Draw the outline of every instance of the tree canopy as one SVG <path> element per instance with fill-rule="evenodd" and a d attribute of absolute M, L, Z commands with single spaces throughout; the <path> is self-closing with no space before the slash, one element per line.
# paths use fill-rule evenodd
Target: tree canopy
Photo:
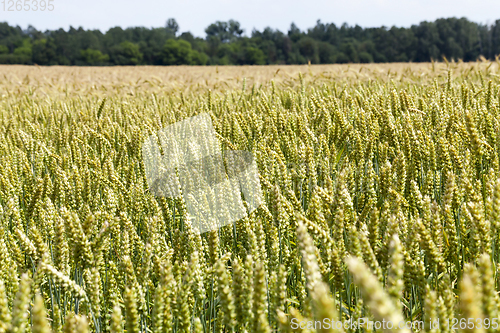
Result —
<path fill-rule="evenodd" d="M 248 37 L 238 21 L 231 20 L 227 22 L 217 21 L 206 28 L 204 38 L 194 36 L 188 32 L 179 33 L 179 26 L 175 19 L 169 18 L 164 27 L 156 28 L 133 27 L 125 29 L 114 27 L 105 32 L 75 28 L 41 31 L 31 26 L 24 30 L 18 26 L 14 27 L 5 22 L 0 23 L 0 64 L 77 65 L 194 65 L 295 64 L 363 63 L 378 62 L 424 62 L 443 58 L 473 62 L 481 56 L 493 60 L 500 52 L 500 19 L 490 25 L 477 24 L 464 18 L 445 18 L 430 22 L 425 21 L 407 28 L 390 27 L 366 28 L 345 24 L 338 26 L 332 23 L 322 23 L 319 19 L 314 27 L 301 31 L 293 22 L 286 33 L 269 28 L 259 31 L 254 29 Z"/>

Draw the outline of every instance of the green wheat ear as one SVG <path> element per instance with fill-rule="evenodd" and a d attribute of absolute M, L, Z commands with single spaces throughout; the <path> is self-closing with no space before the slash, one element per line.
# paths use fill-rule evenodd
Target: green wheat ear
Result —
<path fill-rule="evenodd" d="M 497 136 L 500 113 L 498 63 L 466 63 L 445 59 L 430 63 L 309 66 L 305 75 L 303 67 L 257 68 L 240 67 L 220 68 L 216 79 L 213 69 L 185 68 L 53 68 L 5 67 L 6 75 L 0 87 L 0 332 L 176 332 L 325 332 L 352 331 L 317 325 L 327 318 L 340 322 L 351 320 L 425 322 L 421 329 L 435 333 L 451 333 L 448 323 L 468 318 L 492 319 L 499 315 L 500 207 L 500 141 Z M 213 220 L 223 220 L 240 203 L 233 197 L 221 208 L 215 199 L 227 198 L 227 188 L 215 187 L 190 204 L 199 179 L 211 175 L 179 176 L 178 197 L 157 197 L 149 188 L 142 148 L 145 139 L 165 127 L 205 112 L 209 113 L 222 151 L 250 150 L 257 164 L 258 176 L 243 175 L 233 187 L 248 191 L 259 186 L 262 192 L 262 205 L 232 224 L 201 234 L 196 232 L 195 213 L 214 213 Z M 206 142 L 202 140 L 187 147 L 194 156 Z M 459 330 L 496 332 L 494 325 Z M 439 319 L 439 328 L 427 325 L 430 318 Z M 99 78 L 99 85 L 82 80 L 89 76 Z M 383 331 L 374 327 L 364 327 L 360 332 Z"/>
<path fill-rule="evenodd" d="M 47 320 L 43 297 L 39 294 L 35 295 L 35 300 L 33 308 L 33 312 L 32 333 L 47 333 L 51 332 L 51 328 Z"/>
<path fill-rule="evenodd" d="M 102 113 L 106 102 L 106 98 L 104 98 L 101 103 L 97 111 L 97 117 L 98 119 L 101 118 Z"/>

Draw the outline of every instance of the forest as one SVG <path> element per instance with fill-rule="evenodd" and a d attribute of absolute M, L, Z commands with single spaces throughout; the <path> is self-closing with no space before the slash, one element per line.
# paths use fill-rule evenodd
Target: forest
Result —
<path fill-rule="evenodd" d="M 248 37 L 238 21 L 230 20 L 226 22 L 217 21 L 205 28 L 205 38 L 197 37 L 189 32 L 180 32 L 178 23 L 172 18 L 167 20 L 165 26 L 156 28 L 136 27 L 126 28 L 114 27 L 105 32 L 75 28 L 41 31 L 32 26 L 25 28 L 11 26 L 6 22 L 0 23 L 0 64 L 74 65 L 79 66 L 140 65 L 236 65 L 357 63 L 422 62 L 445 59 L 450 60 L 474 61 L 482 57 L 493 60 L 500 51 L 500 19 L 489 25 L 472 22 L 465 18 L 444 18 L 431 22 L 424 21 L 408 28 L 390 27 L 365 28 L 346 24 L 339 26 L 332 23 L 324 23 L 318 20 L 315 26 L 302 32 L 293 22 L 287 33 L 267 27 L 263 31 L 253 30 Z"/>

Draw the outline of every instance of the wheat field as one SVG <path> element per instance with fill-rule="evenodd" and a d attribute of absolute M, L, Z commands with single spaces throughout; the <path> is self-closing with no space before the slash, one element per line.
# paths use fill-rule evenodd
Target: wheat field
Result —
<path fill-rule="evenodd" d="M 472 63 L 451 62 L 415 64 L 231 67 L 59 67 L 1 66 L 0 97 L 0 332 L 390 332 L 499 332 L 500 242 L 500 71 L 497 62 Z M 147 186 L 141 149 L 144 139 L 171 124 L 202 113 L 209 113 L 223 149 L 250 150 L 257 161 L 264 202 L 256 211 L 230 225 L 201 234 L 193 230 L 183 197 L 169 198 L 155 196 Z"/>

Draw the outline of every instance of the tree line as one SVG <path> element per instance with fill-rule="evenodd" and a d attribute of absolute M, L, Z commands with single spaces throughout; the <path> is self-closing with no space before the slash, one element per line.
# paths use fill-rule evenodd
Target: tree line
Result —
<path fill-rule="evenodd" d="M 24 30 L 18 26 L 14 27 L 5 22 L 0 23 L 0 64 L 77 65 L 237 65 L 292 64 L 366 63 L 375 62 L 424 62 L 443 58 L 467 61 L 473 61 L 482 56 L 493 60 L 500 52 L 500 19 L 490 25 L 474 23 L 464 18 L 444 18 L 429 22 L 425 21 L 407 28 L 390 27 L 366 28 L 345 24 L 338 26 L 332 23 L 323 23 L 318 20 L 315 26 L 302 32 L 293 22 L 286 33 L 268 27 L 261 31 L 254 30 L 247 37 L 239 22 L 232 20 L 225 22 L 218 21 L 205 28 L 206 38 L 195 37 L 189 32 L 179 33 L 179 26 L 174 19 L 169 19 L 164 27 L 156 28 L 135 27 L 125 29 L 114 27 L 105 32 L 70 27 L 68 31 L 61 29 L 42 32 L 31 26 Z"/>

